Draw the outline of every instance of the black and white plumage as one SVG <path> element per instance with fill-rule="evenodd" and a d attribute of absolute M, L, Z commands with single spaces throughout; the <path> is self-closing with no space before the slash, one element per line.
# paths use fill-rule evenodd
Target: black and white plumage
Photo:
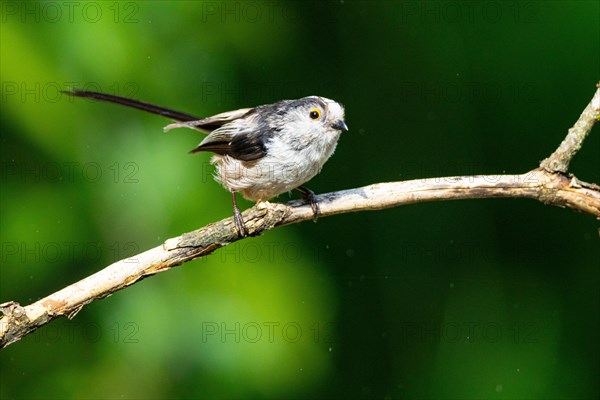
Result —
<path fill-rule="evenodd" d="M 215 178 L 232 194 L 236 224 L 241 234 L 245 235 L 245 228 L 235 201 L 235 193 L 239 192 L 249 200 L 264 201 L 294 189 L 299 189 L 311 203 L 316 218 L 320 212 L 311 191 L 300 186 L 319 173 L 324 164 L 334 152 L 341 132 L 348 129 L 344 120 L 344 106 L 332 100 L 314 95 L 295 100 L 283 100 L 276 103 L 226 112 L 207 118 L 201 118 L 136 100 L 95 92 L 75 90 L 67 93 L 73 96 L 90 98 L 119 104 L 171 118 L 179 122 L 166 126 L 165 130 L 186 127 L 208 134 L 191 153 L 207 151 L 215 153 L 210 162 L 216 166 Z"/>

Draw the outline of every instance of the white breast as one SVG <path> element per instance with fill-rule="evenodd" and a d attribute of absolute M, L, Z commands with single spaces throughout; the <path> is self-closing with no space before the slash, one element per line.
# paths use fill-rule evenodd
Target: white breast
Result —
<path fill-rule="evenodd" d="M 256 161 L 248 162 L 243 162 L 227 156 L 214 155 L 212 162 L 217 168 L 215 178 L 228 190 L 242 193 L 245 198 L 256 201 L 268 199 L 292 190 L 308 181 L 318 174 L 325 163 L 334 152 L 339 136 L 339 132 L 324 132 L 317 138 L 313 137 L 309 142 L 305 143 L 299 149 L 297 143 L 293 145 L 288 141 L 278 138 L 272 138 L 267 147 L 267 156 Z"/>

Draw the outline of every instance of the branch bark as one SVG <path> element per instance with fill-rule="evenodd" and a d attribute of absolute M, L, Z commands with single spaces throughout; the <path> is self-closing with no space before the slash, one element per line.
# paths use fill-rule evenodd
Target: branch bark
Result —
<path fill-rule="evenodd" d="M 591 129 L 595 121 L 600 120 L 600 87 L 593 99 L 557 150 L 537 168 L 524 174 L 465 176 L 423 179 L 400 182 L 383 183 L 316 196 L 323 217 L 350 212 L 384 209 L 403 205 L 433 201 L 493 198 L 530 198 L 552 206 L 567 207 L 600 218 L 600 188 L 597 184 L 585 183 L 566 173 L 570 161 Z M 167 270 L 183 263 L 209 254 L 219 248 L 240 240 L 232 218 L 228 218 L 194 231 L 169 239 L 159 246 L 132 257 L 117 262 L 86 278 L 25 307 L 11 301 L 0 305 L 0 310 L 4 315 L 0 320 L 0 348 L 7 346 L 54 319 L 62 315 L 72 318 L 88 303 L 100 299 L 137 282 L 144 278 Z M 243 213 L 244 220 L 250 235 L 258 235 L 275 227 L 311 220 L 313 216 L 312 208 L 302 201 L 291 201 L 286 204 L 270 203 L 260 203 Z"/>

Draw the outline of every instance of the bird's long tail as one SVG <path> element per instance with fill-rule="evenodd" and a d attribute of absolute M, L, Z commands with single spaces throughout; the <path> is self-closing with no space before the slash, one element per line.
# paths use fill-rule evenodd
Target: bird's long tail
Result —
<path fill-rule="evenodd" d="M 75 89 L 70 91 L 63 91 L 63 93 L 76 97 L 88 98 L 107 102 L 122 105 L 128 107 L 134 108 L 173 119 L 173 120 L 183 122 L 200 120 L 201 118 L 195 116 L 148 103 L 142 101 L 103 93 Z"/>

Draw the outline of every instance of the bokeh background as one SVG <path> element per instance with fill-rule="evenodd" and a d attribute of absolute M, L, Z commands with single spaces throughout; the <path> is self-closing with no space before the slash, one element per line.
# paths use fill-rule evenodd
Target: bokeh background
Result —
<path fill-rule="evenodd" d="M 600 3 L 593 1 L 563 2 L 513 1 L 342 1 L 324 2 L 212 1 L 142 2 L 1 2 L 1 255 L 0 302 L 14 300 L 27 305 L 114 262 L 160 244 L 166 239 L 231 215 L 230 195 L 212 180 L 208 154 L 187 155 L 202 137 L 191 129 L 162 133 L 166 120 L 134 110 L 67 97 L 58 91 L 74 87 L 138 98 L 202 116 L 316 93 L 345 103 L 349 128 L 323 172 L 307 186 L 321 193 L 381 182 L 451 175 L 521 173 L 532 169 L 555 149 L 593 95 L 600 73 Z M 71 321 L 60 319 L 0 352 L 1 398 L 282 398 L 597 399 L 600 393 L 598 222 L 589 216 L 527 200 L 498 199 L 412 205 L 389 210 L 348 214 L 277 229 L 223 248 L 211 255 L 146 280 L 85 308 Z M 570 168 L 582 180 L 600 182 L 600 133 L 596 128 Z M 240 199 L 242 209 L 252 205 Z"/>

